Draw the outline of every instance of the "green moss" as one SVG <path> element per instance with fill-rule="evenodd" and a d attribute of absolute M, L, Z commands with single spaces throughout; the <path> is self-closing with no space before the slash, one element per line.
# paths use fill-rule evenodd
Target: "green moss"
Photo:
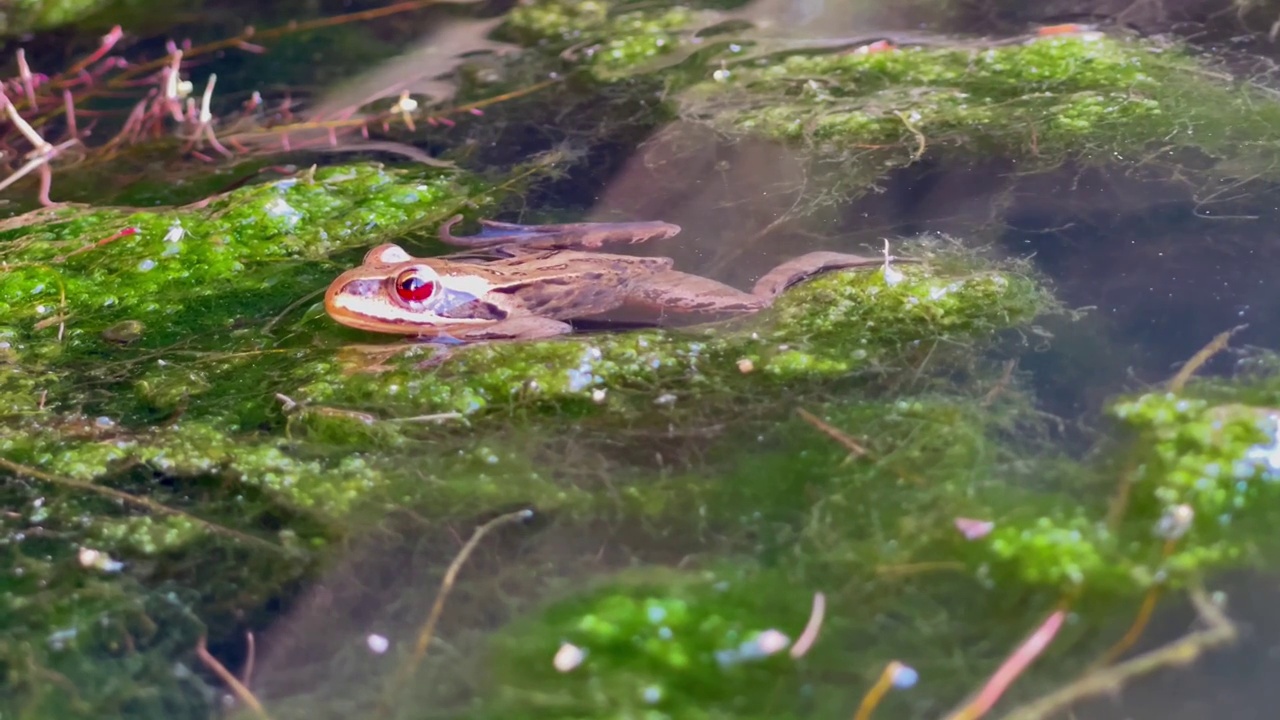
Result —
<path fill-rule="evenodd" d="M 520 5 L 507 16 L 504 30 L 525 44 L 551 43 L 557 47 L 575 47 L 574 54 L 598 77 L 605 78 L 629 73 L 647 61 L 675 50 L 688 40 L 698 14 L 685 7 L 671 7 L 632 11 L 612 12 L 609 3 L 598 0 L 540 0 Z"/>
<path fill-rule="evenodd" d="M 775 640 L 777 622 L 791 626 L 803 621 L 803 594 L 792 591 L 794 606 L 778 614 L 778 592 L 760 593 L 762 582 L 746 573 L 729 573 L 721 577 L 714 573 L 665 574 L 651 573 L 620 580 L 550 607 L 534 621 L 511 628 L 495 642 L 496 683 L 481 716 L 508 718 L 512 712 L 527 717 L 707 717 L 717 712 L 733 712 L 735 716 L 753 716 L 771 694 L 795 689 L 800 679 L 785 651 L 765 654 L 760 643 Z M 583 654 L 580 664 L 566 672 L 558 672 L 550 661 L 565 643 Z"/>
<path fill-rule="evenodd" d="M 6 8 L 0 20 L 0 33 L 11 36 L 34 30 L 44 30 L 58 28 L 77 21 L 111 4 L 112 0 L 17 0 Z"/>
<path fill-rule="evenodd" d="M 1154 393 L 1116 404 L 1111 412 L 1135 431 L 1141 452 L 1133 475 L 1132 515 L 1146 522 L 1152 534 L 1179 538 L 1177 548 L 1167 560 L 1173 578 L 1203 571 L 1203 567 L 1235 561 L 1259 551 L 1274 552 L 1276 547 L 1257 531 L 1273 526 L 1277 519 L 1270 509 L 1275 506 L 1276 479 L 1280 479 L 1277 456 L 1278 415 L 1272 408 L 1233 403 L 1214 404 L 1194 397 Z"/>
<path fill-rule="evenodd" d="M 1013 45 L 982 47 L 905 47 L 892 52 L 794 55 L 758 65 L 733 64 L 726 73 L 691 89 L 680 98 L 686 113 L 729 131 L 757 133 L 800 143 L 823 153 L 828 162 L 832 153 L 854 157 L 869 181 L 891 167 L 908 165 L 923 153 L 973 159 L 995 156 L 1015 158 L 1028 167 L 1055 167 L 1068 158 L 1098 163 L 1130 160 L 1160 163 L 1169 154 L 1146 157 L 1149 143 L 1160 141 L 1265 171 L 1275 154 L 1278 112 L 1270 102 L 1258 102 L 1253 90 L 1202 81 L 1200 65 L 1180 50 L 1147 42 L 1096 36 L 1059 36 Z"/>
<path fill-rule="evenodd" d="M 0 309 L 9 324 L 26 328 L 22 341 L 44 344 L 58 332 L 58 325 L 36 326 L 54 316 L 66 316 L 60 352 L 88 351 L 102 346 L 101 332 L 118 322 L 135 321 L 152 328 L 140 345 L 159 348 L 191 335 L 229 328 L 231 322 L 261 318 L 271 307 L 284 308 L 279 299 L 319 286 L 336 266 L 326 262 L 327 255 L 346 248 L 364 248 L 373 240 L 442 217 L 480 193 L 479 189 L 444 173 L 418 181 L 410 176 L 363 165 L 319 170 L 313 179 L 291 178 L 232 192 L 211 202 L 206 209 L 140 212 L 68 210 L 61 214 L 65 219 L 0 234 L 0 252 L 8 266 L 0 278 Z"/>
<path fill-rule="evenodd" d="M 0 585 L 0 664 L 19 692 L 0 704 L 34 716 L 161 715 L 160 704 L 180 696 L 200 708 L 165 706 L 171 715 L 196 715 L 212 695 L 182 664 L 199 634 L 234 639 L 332 551 L 364 533 L 403 539 L 386 516 L 409 516 L 431 531 L 433 569 L 442 570 L 468 526 L 500 509 L 532 506 L 543 523 L 508 547 L 492 537 L 468 566 L 427 660 L 433 679 L 411 693 L 488 684 L 473 707 L 480 716 L 846 717 L 889 659 L 903 658 L 930 679 L 927 694 L 881 710 L 890 717 L 959 700 L 1066 591 L 1129 601 L 1156 582 L 1180 583 L 1258 552 L 1258 527 L 1266 527 L 1275 426 L 1262 390 L 1135 398 L 1115 406 L 1134 460 L 1132 505 L 1116 528 L 1105 522 L 1117 472 L 1061 456 L 1018 378 L 1003 378 L 981 352 L 1057 305 L 1023 266 L 944 256 L 923 240 L 902 251 L 928 263 L 827 275 L 787 292 L 770 311 L 717 326 L 590 335 L 462 348 L 439 364 L 421 366 L 434 350 L 421 344 L 385 359 L 397 341 L 342 329 L 323 314 L 317 293 L 372 245 L 393 238 L 413 248 L 416 232 L 463 207 L 491 205 L 492 187 L 462 173 L 407 172 L 355 165 L 240 189 L 201 207 L 150 211 L 61 209 L 48 221 L 0 233 L 0 401 L 6 407 L 0 455 L 44 474 L 5 471 L 3 529 L 6 578 Z M 970 158 L 989 153 L 1039 164 L 1133 152 L 1193 118 L 1196 148 L 1228 158 L 1264 134 L 1271 110 L 1242 111 L 1242 94 L 1187 82 L 1190 60 L 1137 43 L 1061 38 L 1012 47 L 793 57 L 730 69 L 676 99 L 724 129 L 804 142 L 835 159 L 882 144 L 854 185 L 935 149 Z M 683 44 L 699 18 L 685 9 L 612 12 L 606 4 L 537 2 L 516 8 L 507 26 L 548 59 L 575 43 L 594 78 L 616 78 Z M 404 591 L 364 590 L 361 615 L 319 677 L 352 683 L 305 682 L 309 700 L 338 700 L 353 710 L 379 690 L 362 636 L 387 614 L 405 618 L 393 647 L 406 652 L 438 576 Z M 747 661 L 741 654 L 768 629 L 798 635 L 816 588 L 828 593 L 829 615 L 820 644 L 799 664 L 782 654 Z M 1190 531 L 1166 554 L 1158 523 L 1185 504 L 1195 512 Z M 868 450 L 856 453 L 794 415 L 806 408 Z M 551 660 L 566 641 L 587 652 L 573 672 L 556 673 Z M 969 540 L 955 529 L 959 517 L 993 522 L 990 535 Z M 149 511 L 88 490 L 85 483 L 165 505 Z M 498 626 L 487 666 L 476 666 L 475 638 Z M 910 580 L 910 568 L 939 563 L 968 571 Z M 81 696 L 49 690 L 51 672 L 69 678 Z M 607 573 L 620 565 L 643 566 L 635 576 Z M 79 548 L 91 549 L 100 563 L 80 564 Z M 411 564 L 368 572 L 407 575 Z M 584 574 L 605 578 L 581 591 Z"/>
<path fill-rule="evenodd" d="M 102 391 L 119 382 L 131 383 L 140 406 L 115 402 L 92 409 L 120 420 L 150 409 L 168 413 L 215 386 L 212 378 L 232 379 L 226 357 L 254 358 L 285 354 L 290 343 L 262 332 L 281 314 L 321 289 L 366 248 L 393 233 L 405 233 L 472 203 L 486 203 L 483 189 L 473 180 L 448 173 L 388 171 L 370 165 L 328 168 L 307 177 L 291 178 L 239 190 L 214 199 L 205 208 L 131 213 L 117 210 L 61 210 L 49 221 L 0 233 L 0 256 L 7 265 L 0 277 L 0 309 L 8 324 L 6 351 L 14 362 L 55 366 L 65 372 L 93 366 Z M 111 395 L 83 386 L 62 393 L 56 384 L 46 388 L 50 405 L 95 403 Z M 265 390 L 265 373 L 243 373 L 250 362 L 236 365 L 238 391 Z M 121 343 L 120 328 L 139 329 Z M 328 256 L 348 250 L 345 261 L 331 261 Z"/>
<path fill-rule="evenodd" d="M 11 544 L 4 551 L 5 578 L 0 581 L 0 662 L 4 665 L 5 697 L 0 706 L 33 717 L 89 717 L 106 715 L 160 718 L 202 713 L 208 689 L 198 677 L 186 672 L 174 672 L 173 659 L 191 648 L 204 628 L 185 609 L 181 599 L 162 591 L 149 591 L 128 580 L 79 565 L 76 558 L 61 552 L 47 556 L 27 542 L 22 550 Z"/>
<path fill-rule="evenodd" d="M 1280 520 L 1273 511 L 1277 471 L 1277 412 L 1267 407 L 1230 402 L 1217 403 L 1197 397 L 1193 394 L 1151 393 L 1114 403 L 1110 411 L 1126 431 L 1123 460 L 1113 471 L 1116 478 L 1098 487 L 1102 494 L 1092 500 L 1059 502 L 1057 508 L 1030 507 L 1015 511 L 994 530 L 984 544 L 999 560 L 995 573 L 1012 572 L 1019 582 L 1071 588 L 1087 587 L 1121 593 L 1158 583 L 1176 586 L 1211 571 L 1235 566 L 1247 559 L 1277 552 L 1267 530 Z M 1125 494 L 1121 522 L 1110 526 L 1107 521 L 1110 505 Z M 1241 384 L 1231 393 L 1237 397 L 1258 394 L 1257 384 Z"/>

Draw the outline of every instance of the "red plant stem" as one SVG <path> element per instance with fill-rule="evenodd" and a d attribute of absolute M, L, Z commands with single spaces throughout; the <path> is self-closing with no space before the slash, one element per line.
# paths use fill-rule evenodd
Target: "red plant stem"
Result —
<path fill-rule="evenodd" d="M 952 720 L 976 720 L 990 710 L 1007 689 L 1044 650 L 1054 638 L 1065 620 L 1066 611 L 1060 609 L 1051 614 L 1006 660 L 991 677 L 972 702 L 967 705 L 952 717 Z"/>
<path fill-rule="evenodd" d="M 69 138 L 75 138 L 79 137 L 76 121 L 76 117 L 72 93 L 68 90 L 64 90 L 63 95 L 66 117 L 67 115 L 67 130 Z"/>
<path fill-rule="evenodd" d="M 50 199 L 52 179 L 52 172 L 47 162 L 40 166 L 38 171 L 39 173 L 40 183 L 37 198 L 43 207 L 50 207 L 57 204 Z"/>
<path fill-rule="evenodd" d="M 32 107 L 36 107 L 37 103 L 35 95 L 35 88 L 32 74 L 25 58 L 25 52 L 20 48 L 16 54 L 20 75 L 25 96 Z"/>
<path fill-rule="evenodd" d="M 99 48 L 85 58 L 75 64 L 64 74 L 70 76 L 78 75 L 85 68 L 101 59 L 110 52 L 123 36 L 122 27 L 116 24 L 107 34 L 102 37 Z"/>
<path fill-rule="evenodd" d="M 810 617 L 803 631 L 790 650 L 791 658 L 798 658 L 806 654 L 816 641 L 820 631 L 825 612 L 825 595 L 821 592 L 816 592 L 814 598 Z"/>

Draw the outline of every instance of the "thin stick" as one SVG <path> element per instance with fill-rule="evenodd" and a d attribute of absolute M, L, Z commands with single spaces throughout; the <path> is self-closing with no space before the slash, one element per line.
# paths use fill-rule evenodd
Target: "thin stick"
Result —
<path fill-rule="evenodd" d="M 73 78 L 78 76 L 91 65 L 105 57 L 124 36 L 121 25 L 116 25 L 105 35 L 101 38 L 99 47 L 89 55 L 74 64 L 60 75 L 67 78 Z"/>
<path fill-rule="evenodd" d="M 1168 389 L 1173 392 L 1179 392 L 1195 373 L 1213 357 L 1227 347 L 1230 339 L 1234 334 L 1248 327 L 1248 324 L 1237 326 L 1219 334 L 1191 357 L 1168 383 Z"/>
<path fill-rule="evenodd" d="M 267 324 L 263 326 L 260 332 L 267 335 L 277 323 L 290 313 L 302 305 L 323 294 L 327 288 L 320 288 L 313 292 L 303 296 L 291 303 L 282 311 L 270 320 Z"/>
<path fill-rule="evenodd" d="M 797 408 L 797 412 L 802 419 L 850 451 L 852 456 L 861 457 L 868 455 L 868 450 L 852 438 L 838 429 L 803 408 Z"/>
<path fill-rule="evenodd" d="M 402 669 L 393 687 L 393 692 L 397 692 L 406 680 L 415 673 L 421 662 L 425 657 L 446 600 L 463 565 L 482 539 L 490 532 L 501 526 L 527 520 L 533 516 L 532 509 L 524 509 L 499 516 L 478 527 L 464 545 L 446 571 L 436 598 L 425 622 L 420 631 L 412 654 L 408 662 Z"/>
<path fill-rule="evenodd" d="M 1134 482 L 1133 474 L 1138 470 L 1132 465 L 1134 461 L 1130 460 L 1124 472 L 1121 473 L 1120 484 L 1115 496 L 1111 501 L 1106 522 L 1108 528 L 1114 530 L 1119 527 L 1126 511 Z"/>
<path fill-rule="evenodd" d="M 979 406 L 985 407 L 990 406 L 1009 384 L 1011 380 L 1013 372 L 1018 362 L 1017 358 L 1008 359 L 1004 364 L 1002 374 L 996 383 L 984 397 Z"/>
<path fill-rule="evenodd" d="M 912 123 L 907 114 L 897 110 L 895 113 L 903 123 L 909 132 L 913 134 L 917 142 L 917 148 L 911 158 L 912 162 L 920 160 L 925 152 L 927 145 L 926 136 Z"/>
<path fill-rule="evenodd" d="M 202 634 L 196 645 L 196 652 L 199 659 L 225 683 L 239 700 L 250 708 L 261 720 L 270 720 L 270 716 L 262 705 L 250 690 L 229 672 L 224 665 L 207 651 L 205 638 Z"/>
<path fill-rule="evenodd" d="M 863 698 L 854 716 L 854 720 L 868 720 L 874 710 L 893 686 L 894 680 L 898 673 L 906 668 L 899 661 L 891 661 L 885 668 L 876 682 Z"/>
<path fill-rule="evenodd" d="M 927 561 L 922 562 L 898 564 L 876 567 L 875 571 L 878 576 L 904 576 L 941 571 L 964 571 L 968 567 L 965 563 L 958 561 Z"/>
<path fill-rule="evenodd" d="M 1144 600 L 1134 621 L 1123 637 L 1111 647 L 1098 663 L 1099 668 L 1113 664 L 1120 656 L 1134 645 L 1145 629 L 1153 614 L 1164 587 L 1158 584 L 1152 586 L 1144 596 Z M 1162 561 L 1167 561 L 1176 548 L 1177 538 L 1170 538 L 1165 541 L 1162 550 Z"/>
<path fill-rule="evenodd" d="M 1145 594 L 1143 602 L 1135 619 L 1124 636 L 1108 650 L 1098 664 L 1103 667 L 1111 665 L 1126 651 L 1133 646 L 1147 626 L 1162 593 L 1162 586 L 1155 585 Z"/>
<path fill-rule="evenodd" d="M 285 552 L 280 546 L 250 535 L 206 521 L 180 510 L 168 507 L 150 499 L 133 495 L 108 487 L 51 474 L 4 458 L 0 458 L 0 468 L 4 468 L 17 475 L 24 475 L 57 485 L 68 487 L 108 497 L 161 514 L 182 518 L 211 532 L 279 552 Z"/>
<path fill-rule="evenodd" d="M 1106 669 L 1088 673 L 1068 686 L 1017 708 L 1004 716 L 1001 720 L 1040 720 L 1057 716 L 1063 710 L 1084 699 L 1100 695 L 1117 693 L 1126 682 L 1162 668 L 1189 665 L 1208 650 L 1230 644 L 1238 638 L 1238 629 L 1200 588 L 1194 588 L 1189 591 L 1190 600 L 1208 628 L 1190 633 L 1161 647 Z"/>

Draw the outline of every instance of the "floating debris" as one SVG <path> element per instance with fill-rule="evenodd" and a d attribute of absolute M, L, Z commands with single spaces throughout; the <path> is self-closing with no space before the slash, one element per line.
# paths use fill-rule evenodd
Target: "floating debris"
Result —
<path fill-rule="evenodd" d="M 124 567 L 124 563 L 113 559 L 107 553 L 89 548 L 81 547 L 78 553 L 78 560 L 81 566 L 85 568 L 93 568 L 104 572 L 113 573 L 121 571 Z"/>
<path fill-rule="evenodd" d="M 369 634 L 366 638 L 366 644 L 370 651 L 380 655 L 385 653 L 389 648 L 389 640 L 384 636 L 377 634 Z"/>
<path fill-rule="evenodd" d="M 1190 528 L 1194 520 L 1195 512 L 1189 504 L 1180 504 L 1167 510 L 1158 521 L 1156 527 L 1156 535 L 1168 541 L 1174 541 L 1180 539 Z"/>
<path fill-rule="evenodd" d="M 587 655 L 586 651 L 570 643 L 564 642 L 555 655 L 553 661 L 553 665 L 557 671 L 563 673 L 568 672 L 578 667 L 583 661 Z"/>
<path fill-rule="evenodd" d="M 991 533 L 994 528 L 994 522 L 988 521 L 984 521 L 968 518 L 960 518 L 954 520 L 955 527 L 963 534 L 966 539 L 971 541 L 980 539 Z"/>
<path fill-rule="evenodd" d="M 775 629 L 770 629 L 762 632 L 751 640 L 744 641 L 736 648 L 717 651 L 715 655 L 717 661 L 723 668 L 743 662 L 761 659 L 775 654 L 787 648 L 790 644 L 790 640 L 786 635 Z"/>
<path fill-rule="evenodd" d="M 904 278 L 902 273 L 891 267 L 891 261 L 893 257 L 890 253 L 890 247 L 889 242 L 886 238 L 884 241 L 884 256 L 883 273 L 886 284 L 890 286 L 898 285 Z"/>

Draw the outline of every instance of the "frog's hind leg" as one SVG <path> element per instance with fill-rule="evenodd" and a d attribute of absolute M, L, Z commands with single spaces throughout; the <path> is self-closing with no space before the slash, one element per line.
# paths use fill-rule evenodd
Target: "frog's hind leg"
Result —
<path fill-rule="evenodd" d="M 568 224 L 524 225 L 480 219 L 481 231 L 470 236 L 455 236 L 450 229 L 464 218 L 460 214 L 445 221 L 439 231 L 439 238 L 444 244 L 473 248 L 509 245 L 535 249 L 598 248 L 611 243 L 631 244 L 672 237 L 680 232 L 680 226 L 658 221 L 618 222 L 593 222 Z"/>
<path fill-rule="evenodd" d="M 766 307 L 770 301 L 708 278 L 673 270 L 669 270 L 647 276 L 642 283 L 636 283 L 624 289 L 624 308 L 633 311 L 642 311 L 660 318 L 667 315 L 679 316 L 719 316 L 751 313 Z"/>
<path fill-rule="evenodd" d="M 755 284 L 752 293 L 755 297 L 771 301 L 788 288 L 822 273 L 841 269 L 869 267 L 882 265 L 885 260 L 881 257 L 870 257 L 834 252 L 820 251 L 806 254 L 783 263 L 761 277 Z"/>

